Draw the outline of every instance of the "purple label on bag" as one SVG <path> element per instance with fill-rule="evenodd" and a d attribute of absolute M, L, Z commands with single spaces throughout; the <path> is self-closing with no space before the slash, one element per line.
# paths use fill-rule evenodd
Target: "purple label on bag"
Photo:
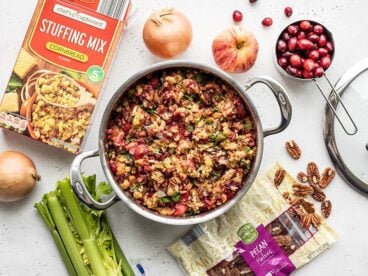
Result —
<path fill-rule="evenodd" d="M 279 276 L 288 275 L 296 269 L 294 265 L 281 249 L 263 225 L 259 225 L 256 229 L 250 224 L 245 224 L 238 230 L 238 234 L 242 240 L 237 243 L 235 247 L 256 275 L 269 276 Z"/>

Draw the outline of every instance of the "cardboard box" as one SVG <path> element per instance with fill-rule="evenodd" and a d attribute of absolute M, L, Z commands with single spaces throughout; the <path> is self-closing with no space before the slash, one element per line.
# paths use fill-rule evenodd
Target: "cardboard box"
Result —
<path fill-rule="evenodd" d="M 93 111 L 100 94 L 116 49 L 124 29 L 125 24 L 131 5 L 130 0 L 39 0 L 24 40 L 6 90 L 0 105 L 0 126 L 6 129 L 14 131 L 46 144 L 63 149 L 75 154 L 80 152 L 92 118 Z"/>

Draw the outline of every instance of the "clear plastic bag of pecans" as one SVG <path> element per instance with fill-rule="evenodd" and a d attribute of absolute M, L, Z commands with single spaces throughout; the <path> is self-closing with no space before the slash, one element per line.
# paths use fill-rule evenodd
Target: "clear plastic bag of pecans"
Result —
<path fill-rule="evenodd" d="M 250 189 L 240 202 L 225 214 L 211 221 L 197 225 L 188 232 L 180 239 L 168 247 L 168 251 L 175 257 L 189 275 L 197 276 L 202 275 L 216 276 L 221 275 L 288 275 L 293 271 L 308 263 L 333 244 L 337 240 L 337 236 L 333 229 L 327 225 L 326 221 L 313 205 L 304 195 L 311 195 L 312 191 L 295 188 L 297 181 L 277 163 L 272 169 L 255 181 Z"/>

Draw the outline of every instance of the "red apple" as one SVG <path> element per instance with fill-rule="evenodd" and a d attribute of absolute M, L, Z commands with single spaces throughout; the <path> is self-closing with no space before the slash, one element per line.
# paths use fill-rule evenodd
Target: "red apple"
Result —
<path fill-rule="evenodd" d="M 246 30 L 240 26 L 236 26 L 225 30 L 217 36 L 214 40 L 212 44 L 212 52 L 216 63 L 219 67 L 225 71 L 232 73 L 237 73 L 244 72 L 250 69 L 255 63 L 257 57 L 258 51 L 258 43 L 255 37 L 252 32 Z"/>

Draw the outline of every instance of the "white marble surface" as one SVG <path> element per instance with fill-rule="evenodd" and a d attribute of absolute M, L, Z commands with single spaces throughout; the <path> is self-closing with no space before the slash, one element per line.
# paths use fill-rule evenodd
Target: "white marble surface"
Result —
<path fill-rule="evenodd" d="M 210 49 L 212 40 L 219 31 L 234 24 L 231 17 L 233 9 L 240 9 L 244 15 L 243 24 L 254 31 L 260 43 L 260 51 L 256 65 L 247 73 L 234 76 L 241 83 L 245 83 L 249 78 L 259 75 L 268 75 L 281 81 L 288 90 L 293 106 L 293 119 L 288 129 L 282 133 L 265 139 L 264 156 L 260 172 L 264 171 L 276 161 L 280 162 L 294 174 L 303 169 L 307 162 L 313 160 L 322 166 L 331 165 L 322 137 L 322 126 L 324 103 L 312 83 L 299 83 L 282 77 L 276 70 L 272 62 L 272 51 L 276 36 L 282 27 L 293 20 L 304 18 L 314 19 L 326 24 L 334 34 L 337 49 L 335 59 L 328 73 L 334 82 L 349 67 L 367 55 L 368 37 L 368 25 L 366 21 L 368 2 L 363 0 L 352 0 L 348 1 L 306 0 L 295 1 L 287 0 L 259 0 L 253 7 L 245 0 L 222 0 L 174 1 L 166 0 L 150 1 L 136 0 L 135 5 L 138 9 L 137 15 L 122 39 L 101 100 L 87 145 L 87 149 L 96 148 L 98 124 L 107 101 L 121 83 L 136 71 L 159 61 L 145 49 L 141 35 L 143 23 L 153 9 L 168 6 L 174 6 L 187 14 L 193 24 L 194 34 L 193 41 L 188 51 L 179 59 L 189 59 L 214 64 Z M 0 275 L 8 276 L 17 275 L 66 275 L 66 271 L 50 235 L 33 207 L 43 194 L 52 189 L 56 180 L 67 175 L 73 156 L 55 149 L 39 144 L 21 136 L 0 131 L 0 151 L 12 149 L 20 150 L 31 156 L 37 164 L 42 180 L 27 199 L 12 204 L 0 204 Z M 339 234 L 340 240 L 329 250 L 295 273 L 295 275 L 368 275 L 368 237 L 367 233 L 368 225 L 368 200 L 350 188 L 338 177 L 327 190 L 328 197 L 333 201 L 333 213 L 329 221 Z M 178 238 L 188 228 L 161 225 L 142 218 L 132 212 L 122 203 L 118 203 L 107 211 L 115 233 L 126 254 L 132 262 L 143 261 L 149 275 L 181 275 L 179 267 L 166 251 L 165 247 Z M 0 0 L 0 91 L 4 91 L 18 52 L 36 4 L 36 0 L 23 1 L 19 0 L 8 1 Z M 265 126 L 277 124 L 278 114 L 273 98 L 260 87 L 254 89 L 251 93 L 263 120 Z M 298 161 L 294 161 L 284 152 L 284 141 L 291 138 L 296 139 L 303 149 L 303 157 Z M 100 180 L 104 179 L 96 159 L 87 162 L 85 168 L 86 172 L 93 172 L 97 170 Z M 274 20 L 274 26 L 266 29 L 260 23 L 264 16 L 271 16 Z M 294 15 L 288 20 L 283 14 L 283 8 L 290 4 L 294 9 Z"/>

